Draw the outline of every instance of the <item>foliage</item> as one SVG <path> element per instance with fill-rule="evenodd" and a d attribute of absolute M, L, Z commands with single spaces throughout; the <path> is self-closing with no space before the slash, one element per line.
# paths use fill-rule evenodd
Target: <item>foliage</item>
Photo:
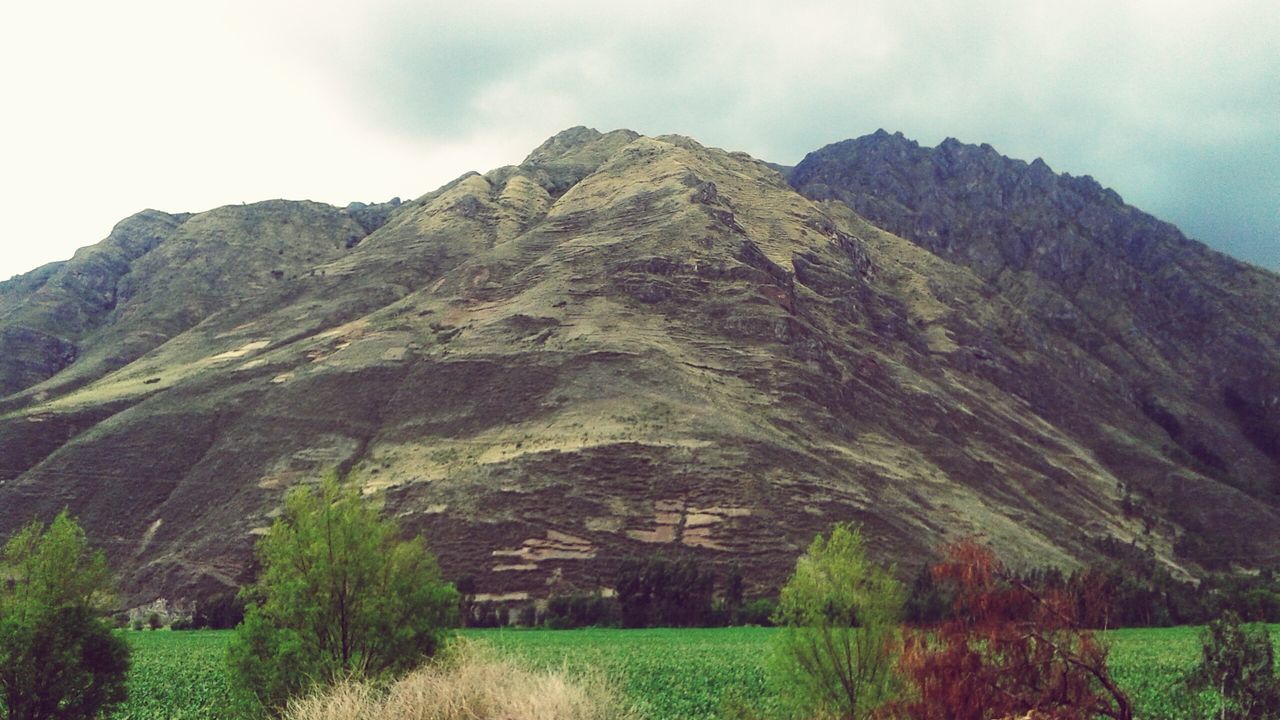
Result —
<path fill-rule="evenodd" d="M 464 627 L 475 628 L 494 628 L 501 627 L 507 624 L 509 620 L 509 613 L 505 604 L 496 602 L 469 602 L 465 600 L 460 605 L 460 611 L 464 613 L 460 616 L 461 623 Z"/>
<path fill-rule="evenodd" d="M 775 696 L 766 688 L 766 656 L 778 628 L 740 627 L 723 629 L 577 630 L 565 632 L 542 630 L 463 630 L 463 636 L 482 639 L 503 653 L 520 658 L 522 665 L 553 670 L 599 668 L 612 678 L 629 703 L 640 709 L 649 720 L 720 720 L 725 710 L 735 706 L 751 710 L 749 717 L 774 717 L 779 713 Z M 226 717 L 227 671 L 223 658 L 230 632 L 199 631 L 187 633 L 127 633 L 133 649 L 133 667 L 129 679 L 129 699 L 114 716 L 118 720 L 218 720 Z M 1119 629 L 1104 633 L 1112 648 L 1107 661 L 1116 681 L 1132 699 L 1135 717 L 1168 720 L 1200 720 L 1218 715 L 1217 693 L 1206 691 L 1192 696 L 1172 692 L 1197 665 L 1201 648 L 1196 627 Z M 1273 636 L 1280 634 L 1280 626 L 1272 627 Z"/>
<path fill-rule="evenodd" d="M 745 597 L 745 580 L 740 566 L 736 562 L 730 566 L 727 574 L 721 607 L 725 625 L 739 625 L 743 624 L 742 612 L 744 607 Z"/>
<path fill-rule="evenodd" d="M 1206 623 L 1227 611 L 1233 611 L 1247 621 L 1280 623 L 1280 582 L 1273 571 L 1210 574 L 1196 582 L 1174 577 L 1167 566 L 1157 559 L 1153 551 L 1134 542 L 1121 542 L 1113 538 L 1102 538 L 1093 543 L 1104 557 L 1095 564 L 1064 577 L 1061 571 L 1052 567 L 1033 568 L 1016 573 L 1006 568 L 1008 578 L 1033 587 L 1045 587 L 1078 595 L 1087 590 L 1102 604 L 1079 619 L 1094 628 L 1153 627 Z M 940 621 L 949 614 L 953 599 L 946 596 L 947 588 L 934 582 L 931 569 L 925 567 L 912 583 L 905 607 L 905 620 L 911 624 L 928 624 Z"/>
<path fill-rule="evenodd" d="M 907 716 L 923 720 L 981 720 L 985 718 L 1020 716 L 1033 711 L 1055 718 L 1083 720 L 1100 716 L 1128 720 L 1133 716 L 1128 698 L 1111 677 L 1107 665 L 1108 648 L 1087 631 L 1081 630 L 1082 618 L 1103 604 L 1089 587 L 1074 593 L 1059 587 L 1033 588 L 1013 578 L 988 549 L 969 541 L 950 547 L 944 560 L 933 568 L 935 582 L 949 584 L 954 597 L 951 616 L 931 629 L 908 632 L 901 667 L 917 688 L 917 696 L 901 707 Z"/>
<path fill-rule="evenodd" d="M 776 637 L 774 672 L 789 706 L 803 716 L 854 720 L 868 717 L 895 695 L 898 684 L 893 668 L 899 649 L 897 625 L 902 611 L 903 593 L 891 572 L 868 561 L 860 531 L 849 525 L 835 525 L 828 538 L 818 535 L 796 565 L 795 571 L 781 592 L 775 619 L 783 629 Z"/>
<path fill-rule="evenodd" d="M 739 615 L 737 625 L 769 627 L 774 626 L 774 616 L 777 611 L 778 602 L 772 598 L 757 598 L 745 602 Z"/>
<path fill-rule="evenodd" d="M 537 606 L 533 603 L 529 603 L 520 607 L 516 612 L 516 624 L 521 627 L 532 628 L 538 624 L 538 619 Z"/>
<path fill-rule="evenodd" d="M 1220 693 L 1223 705 L 1219 716 L 1224 720 L 1271 720 L 1280 717 L 1280 678 L 1276 677 L 1274 666 L 1274 650 L 1265 626 L 1250 628 L 1241 625 L 1239 617 L 1230 611 L 1202 629 L 1202 662 L 1188 677 L 1188 685 L 1194 689 L 1208 689 Z"/>
<path fill-rule="evenodd" d="M 696 627 L 710 625 L 713 618 L 714 573 L 690 556 L 673 561 L 660 557 L 652 557 L 645 561 L 630 559 L 621 564 L 615 582 L 615 586 L 623 627 L 634 628 L 662 626 L 673 627 Z"/>
<path fill-rule="evenodd" d="M 937 623 L 944 619 L 950 612 L 952 600 L 945 587 L 935 582 L 931 567 L 923 567 L 913 582 L 904 605 L 904 619 L 907 623 L 915 625 Z"/>
<path fill-rule="evenodd" d="M 604 597 L 600 592 L 592 593 L 575 592 L 568 595 L 553 595 L 548 600 L 543 622 L 548 628 L 557 629 L 592 627 L 615 627 L 621 623 L 621 613 L 618 603 L 611 598 Z"/>
<path fill-rule="evenodd" d="M 107 616 L 111 579 L 103 553 L 91 550 L 80 527 L 64 510 L 47 528 L 36 522 L 24 527 L 7 542 L 0 558 L 0 709 L 12 720 L 36 720 L 42 718 L 91 718 L 125 700 L 128 645 L 112 632 Z"/>
<path fill-rule="evenodd" d="M 357 674 L 375 677 L 406 671 L 437 650 L 444 630 L 456 620 L 458 593 L 442 579 L 436 562 L 420 538 L 401 540 L 394 522 L 381 520 L 376 510 L 364 504 L 356 488 L 345 488 L 331 475 L 315 490 L 300 487 L 287 496 L 283 513 L 257 545 L 262 570 L 258 580 L 243 592 L 248 602 L 245 617 L 229 647 L 228 658 L 233 683 L 245 702 L 275 711 L 316 683 Z"/>
<path fill-rule="evenodd" d="M 211 597 L 198 605 L 191 621 L 193 629 L 232 629 L 244 620 L 245 604 L 234 592 L 226 592 Z"/>
<path fill-rule="evenodd" d="M 580 672 L 573 676 L 563 669 L 531 669 L 509 657 L 503 657 L 474 642 L 462 642 L 451 648 L 444 661 L 419 668 L 383 690 L 366 682 L 345 681 L 309 697 L 291 703 L 285 717 L 297 720 L 382 720 L 386 718 L 415 718 L 419 720 L 473 720 L 477 718 L 508 718 L 515 720 L 633 720 L 636 716 L 624 703 L 608 680 L 598 672 Z"/>

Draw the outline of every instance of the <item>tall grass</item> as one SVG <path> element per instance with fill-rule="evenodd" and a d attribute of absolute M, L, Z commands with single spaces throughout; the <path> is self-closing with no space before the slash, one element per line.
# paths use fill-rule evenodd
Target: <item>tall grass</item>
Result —
<path fill-rule="evenodd" d="M 637 716 L 628 708 L 604 676 L 598 673 L 530 670 L 476 642 L 459 642 L 443 660 L 419 669 L 384 688 L 362 681 L 344 681 L 290 704 L 285 716 L 289 720 L 635 720 Z"/>

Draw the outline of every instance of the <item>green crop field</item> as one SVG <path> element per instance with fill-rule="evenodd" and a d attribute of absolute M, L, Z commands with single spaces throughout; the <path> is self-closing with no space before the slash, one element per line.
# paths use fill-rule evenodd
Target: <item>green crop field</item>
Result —
<path fill-rule="evenodd" d="M 126 632 L 132 647 L 132 665 L 128 680 L 129 698 L 113 717 L 134 720 L 202 720 L 225 717 L 228 683 L 224 667 L 226 645 L 231 635 L 230 631 L 145 631 Z"/>
<path fill-rule="evenodd" d="M 565 631 L 519 630 L 465 631 L 464 636 L 484 641 L 535 666 L 573 670 L 592 668 L 608 673 L 648 720 L 695 720 L 715 718 L 726 700 L 735 699 L 752 707 L 766 703 L 764 660 L 773 629 L 732 628 L 728 629 L 583 630 Z M 229 633 L 214 631 L 182 632 L 128 632 L 134 650 L 129 702 L 113 717 L 134 720 L 202 720 L 225 717 L 227 685 L 221 662 Z M 1213 710 L 1211 698 L 1176 699 L 1172 692 L 1182 675 L 1198 662 L 1199 642 L 1196 628 L 1118 630 L 1107 634 L 1113 644 L 1111 666 L 1118 682 L 1129 692 L 1140 718 L 1207 718 Z M 1280 626 L 1272 626 L 1273 637 L 1280 638 Z"/>

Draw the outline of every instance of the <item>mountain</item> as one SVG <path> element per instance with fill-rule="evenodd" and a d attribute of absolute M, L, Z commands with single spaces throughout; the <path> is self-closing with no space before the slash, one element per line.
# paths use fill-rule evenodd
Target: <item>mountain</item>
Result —
<path fill-rule="evenodd" d="M 1016 561 L 1078 566 L 1118 543 L 1142 545 L 1178 574 L 1231 562 L 1252 566 L 1280 549 L 1275 368 L 1280 338 L 1265 325 L 1280 297 L 1277 277 L 1210 252 L 1093 184 L 952 142 L 931 150 L 886 133 L 821 149 L 783 176 L 775 166 L 678 137 L 572 128 L 548 140 L 519 165 L 464 176 L 411 202 L 338 207 L 277 201 L 181 216 L 148 211 L 123 221 L 104 242 L 0 286 L 0 534 L 68 506 L 121 572 L 127 604 L 203 597 L 250 578 L 253 540 L 271 523 L 286 490 L 336 468 L 411 531 L 424 531 L 449 575 L 472 575 L 484 595 L 514 599 L 544 596 L 553 588 L 606 586 L 627 556 L 690 553 L 721 567 L 737 561 L 757 588 L 776 586 L 813 534 L 840 520 L 861 521 L 875 554 L 914 568 L 942 541 L 979 533 Z"/>
<path fill-rule="evenodd" d="M 949 138 L 933 149 L 885 131 L 829 146 L 808 155 L 789 175 L 798 191 L 814 200 L 840 200 L 867 220 L 977 274 L 991 293 L 1022 308 L 1043 331 L 1066 345 L 1081 373 L 1108 395 L 1115 410 L 1138 410 L 1157 427 L 1160 452 L 1181 468 L 1175 472 L 1132 466 L 1138 459 L 1101 419 L 1099 407 L 1074 408 L 1049 394 L 1037 397 L 1014 381 L 992 380 L 1006 390 L 1030 399 L 1038 413 L 1060 426 L 1069 426 L 1144 503 L 1166 505 L 1181 525 L 1193 531 L 1233 523 L 1231 511 L 1189 489 L 1188 469 L 1274 506 L 1280 492 L 1280 338 L 1274 320 L 1280 316 L 1280 276 L 1227 257 L 1183 236 L 1176 228 L 1130 206 L 1091 178 L 1056 174 L 1039 158 L 1029 164 L 1003 157 L 988 145 L 972 146 Z M 1232 547 L 1201 551 L 1202 560 Z"/>

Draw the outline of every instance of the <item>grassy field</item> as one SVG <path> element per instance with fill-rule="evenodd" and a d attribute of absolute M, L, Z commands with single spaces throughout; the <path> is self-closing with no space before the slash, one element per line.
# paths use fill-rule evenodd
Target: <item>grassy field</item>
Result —
<path fill-rule="evenodd" d="M 764 658 L 772 631 L 763 627 L 696 630 L 661 629 L 634 631 L 606 630 L 549 631 L 525 630 L 466 631 L 464 635 L 484 641 L 540 667 L 599 668 L 611 676 L 649 720 L 698 720 L 715 718 L 725 700 L 733 698 L 755 707 L 765 703 Z M 213 631 L 185 632 L 128 632 L 134 651 L 134 668 L 130 680 L 130 701 L 113 717 L 134 720 L 204 720 L 225 717 L 226 679 L 222 672 L 222 657 L 229 633 Z M 1175 698 L 1171 692 L 1181 676 L 1198 662 L 1199 644 L 1196 628 L 1119 630 L 1108 634 L 1113 644 L 1111 666 L 1118 682 L 1128 691 L 1135 704 L 1138 718 L 1206 718 L 1212 709 L 1209 699 Z M 1280 626 L 1272 626 L 1272 635 L 1280 640 Z"/>
<path fill-rule="evenodd" d="M 132 666 L 128 680 L 129 700 L 113 717 L 135 720 L 204 720 L 224 717 L 228 687 L 224 666 L 226 646 L 232 631 L 149 631 L 145 632 L 131 631 L 126 634 L 132 646 Z"/>

